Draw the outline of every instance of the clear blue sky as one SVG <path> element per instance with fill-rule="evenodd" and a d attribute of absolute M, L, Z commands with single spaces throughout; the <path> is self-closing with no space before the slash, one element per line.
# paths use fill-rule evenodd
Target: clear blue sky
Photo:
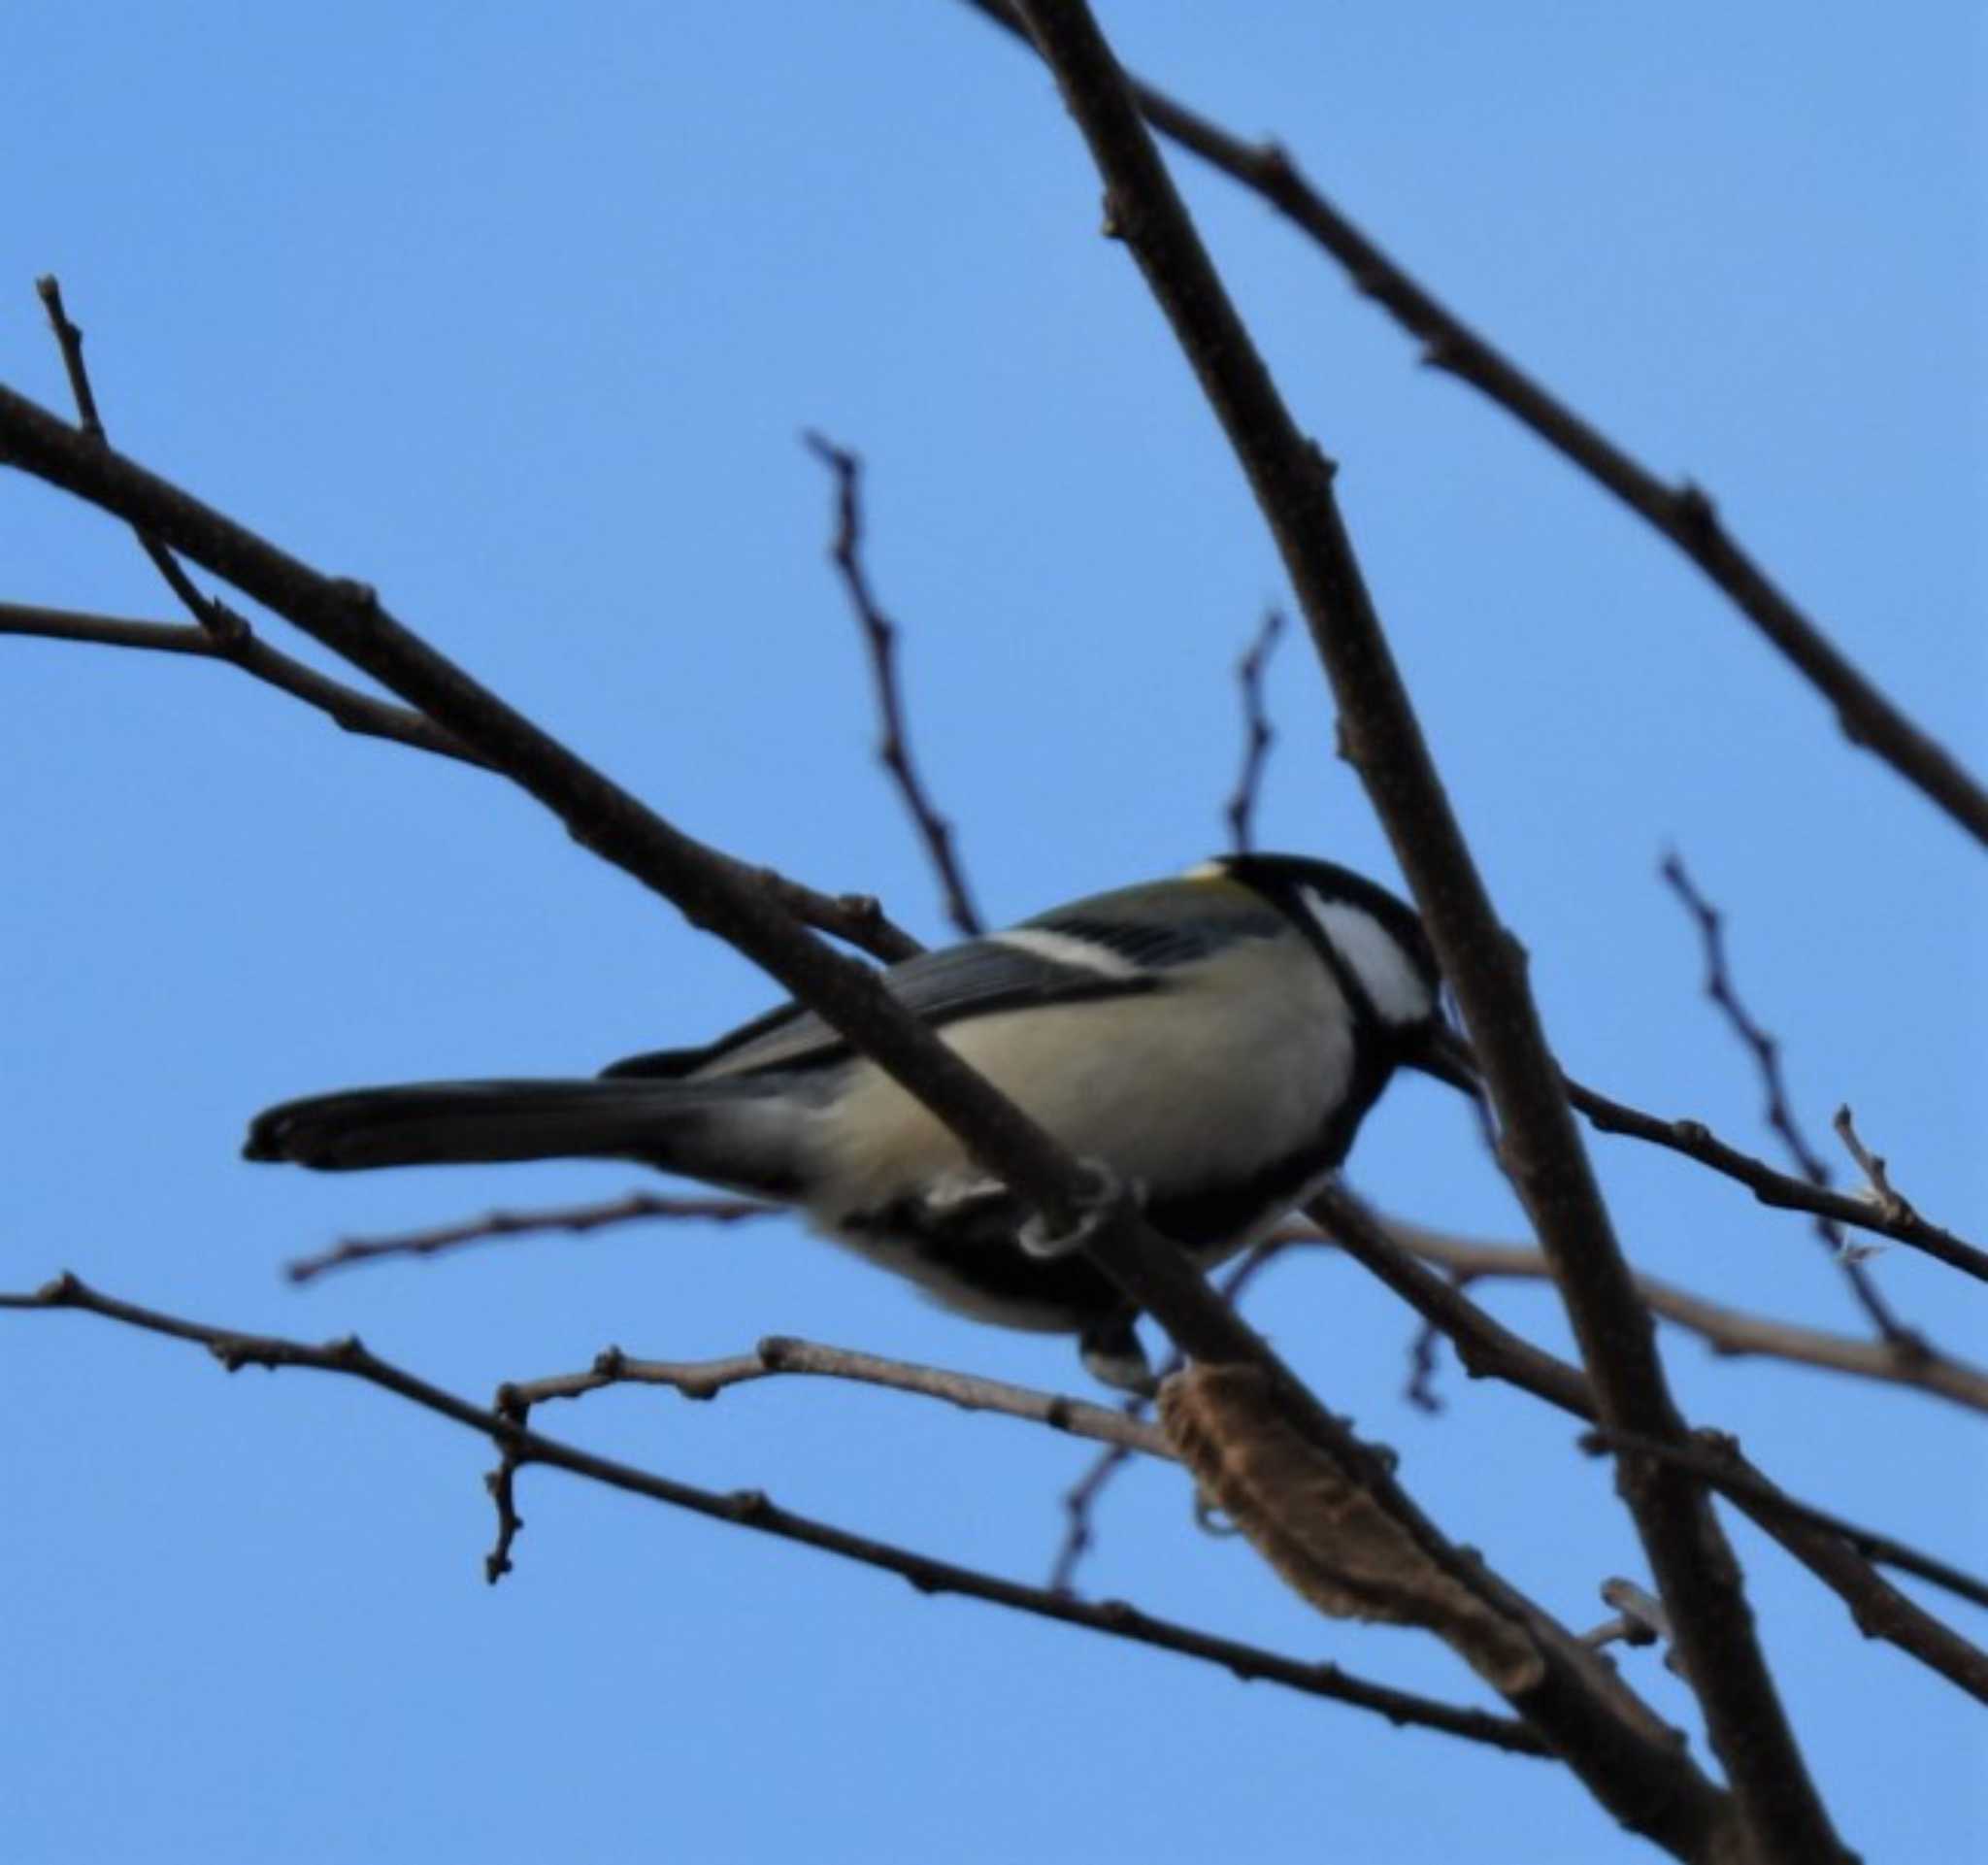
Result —
<path fill-rule="evenodd" d="M 931 883 L 872 758 L 864 667 L 823 555 L 828 487 L 796 433 L 816 424 L 869 458 L 874 573 L 906 636 L 917 742 L 990 913 L 1004 917 L 1212 851 L 1239 748 L 1230 662 L 1283 583 L 1238 475 L 1123 250 L 1098 237 L 1098 185 L 1043 74 L 959 5 L 261 8 L 215 4 L 10 9 L 0 38 L 11 186 L 0 233 L 0 379 L 61 404 L 32 279 L 61 275 L 120 444 L 322 568 L 374 582 L 401 616 L 694 833 L 940 929 Z M 485 1588 L 487 1447 L 360 1388 L 302 1375 L 224 1377 L 199 1353 L 75 1316 L 12 1316 L 0 1330 L 8 1490 L 0 1536 L 0 1848 L 10 1860 L 717 1858 L 922 1859 L 1592 1860 L 1636 1852 L 1559 1773 L 974 1605 L 535 1473 L 516 1575 Z M 355 739 L 215 666 L 2 640 L 5 914 L 0 914 L 0 1284 L 32 1285 L 64 1265 L 127 1297 L 238 1326 L 367 1341 L 462 1391 L 583 1364 L 603 1345 L 688 1357 L 785 1331 L 1081 1390 L 1067 1345 L 967 1328 L 787 1227 L 553 1239 L 287 1288 L 278 1266 L 335 1238 L 631 1188 L 633 1174 L 581 1166 L 315 1179 L 237 1160 L 245 1117 L 286 1094 L 393 1077 L 584 1071 L 627 1049 L 692 1041 L 765 1004 L 764 982 L 487 778 Z M 1243 132 L 1270 132 L 1407 263 L 1662 473 L 1693 476 L 1842 646 L 1978 769 L 1983 761 L 1982 53 L 1975 7 L 1208 7 L 1153 3 L 1104 10 L 1127 60 Z M 1303 421 L 1341 462 L 1343 505 L 1444 772 L 1572 1068 L 1628 1097 L 1767 1147 L 1748 1068 L 1699 995 L 1696 947 L 1654 869 L 1673 845 L 1731 915 L 1735 959 L 1818 1135 L 1842 1099 L 1928 1214 L 1982 1235 L 1983 892 L 1978 850 L 1867 756 L 1688 565 L 1407 343 L 1260 205 L 1185 165 L 1187 194 Z M 545 1421 L 615 1453 L 1028 1578 L 1044 1573 L 1079 1449 L 876 1393 L 765 1385 L 707 1407 L 617 1393 Z M 1286 1266 L 1253 1312 L 1336 1406 L 1393 1446 L 1431 1512 L 1576 1624 L 1639 1551 L 1568 1422 L 1444 1370 L 1440 1418 L 1401 1400 L 1411 1320 L 1341 1262 Z M 1763 1631 L 1845 1834 L 1872 1858 L 1954 1859 L 1988 1841 L 1977 1711 L 1885 1646 L 1741 1523 Z M 1796 1491 L 1977 1564 L 1984 1526 L 1978 1423 L 1935 1404 L 1667 1342 L 1680 1394 Z M 1419 1688 L 1474 1700 L 1475 1683 L 1419 1638 L 1315 1620 L 1236 1546 L 1197 1534 L 1177 1477 L 1143 1471 L 1111 1495 L 1087 1587 Z M 1857 1322 L 1803 1222 L 1609 1142 L 1596 1149 L 1636 1259 L 1710 1295 L 1839 1328 Z M 1301 640 L 1277 660 L 1265 840 L 1391 873 Z M 1391 1210 L 1501 1237 L 1517 1222 L 1450 1097 L 1405 1085 L 1368 1129 L 1353 1178 Z M 0 482 L 0 597 L 163 616 L 166 600 L 118 531 L 13 478 Z M 1954 1351 L 1988 1353 L 1980 1288 L 1897 1249 L 1873 1265 L 1894 1302 Z M 1544 1295 L 1492 1291 L 1499 1313 L 1558 1343 Z M 1647 1653 L 1627 1669 L 1671 1715 L 1688 1706 Z"/>

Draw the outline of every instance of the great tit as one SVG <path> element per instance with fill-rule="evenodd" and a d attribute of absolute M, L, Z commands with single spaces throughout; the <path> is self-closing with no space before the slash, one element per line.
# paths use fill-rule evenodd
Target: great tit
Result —
<path fill-rule="evenodd" d="M 889 993 L 1069 1149 L 1134 1191 L 1151 1224 L 1208 1268 L 1260 1237 L 1342 1164 L 1360 1123 L 1400 1063 L 1468 1087 L 1468 1073 L 1441 1016 L 1438 964 L 1413 910 L 1380 886 L 1335 864 L 1281 854 L 1220 857 L 1173 879 L 1080 899 L 996 933 L 899 962 L 881 974 Z M 1080 1253 L 1045 1256 L 1021 1247 L 1027 1207 L 982 1170 L 935 1116 L 813 1014 L 790 1002 L 702 1048 L 637 1054 L 591 1080 L 492 1080 L 366 1088 L 282 1103 L 254 1118 L 244 1153 L 322 1170 L 570 1157 L 622 1158 L 800 1209 L 818 1230 L 959 1312 L 1012 1328 L 1078 1333 L 1085 1364 L 1109 1384 L 1143 1390 L 1149 1379 L 1127 1298 Z"/>

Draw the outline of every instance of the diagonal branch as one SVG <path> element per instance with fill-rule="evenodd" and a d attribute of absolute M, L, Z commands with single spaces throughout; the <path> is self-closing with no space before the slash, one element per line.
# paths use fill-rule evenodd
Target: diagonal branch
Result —
<path fill-rule="evenodd" d="M 1359 291 L 1373 299 L 1423 346 L 1422 360 L 1473 385 L 1621 501 L 1679 549 L 1831 705 L 1847 739 L 1879 756 L 1979 842 L 1988 843 L 1988 793 L 1958 760 L 1888 698 L 1776 584 L 1726 530 L 1709 496 L 1694 484 L 1668 485 L 1526 374 L 1412 279 L 1305 179 L 1285 150 L 1275 144 L 1247 144 L 1150 85 L 1132 79 L 1131 93 L 1151 127 L 1264 198 L 1337 260 Z M 1026 32 L 1009 0 L 966 0 L 976 11 L 1026 43 Z"/>
<path fill-rule="evenodd" d="M 1554 1266 L 1605 1423 L 1663 1442 L 1681 1442 L 1685 1430 L 1656 1354 L 1652 1323 L 1636 1291 L 1584 1152 L 1517 953 L 1482 885 L 1429 754 L 1332 496 L 1330 467 L 1298 431 L 1167 175 L 1109 49 L 1081 0 L 1021 0 L 1020 11 L 1088 145 L 1107 190 L 1107 222 L 1128 246 L 1226 432 L 1280 550 L 1339 702 L 1343 748 L 1371 793 L 1463 1011 L 1502 1124 L 1506 1161 Z M 1695 1476 L 1652 1459 L 1624 1466 L 1621 1485 L 1677 1635 L 1678 1648 L 1734 1791 L 1740 1826 L 1762 1864 L 1814 1865 L 1842 1851 L 1799 1748 L 1755 1633 L 1738 1563 Z M 1592 1755 L 1570 1758 L 1596 1796 L 1628 1820 L 1623 1785 Z"/>
<path fill-rule="evenodd" d="M 1756 1505 L 1794 1523 L 1839 1537 L 1862 1556 L 1905 1571 L 1978 1607 L 1988 1608 L 1988 1583 L 1950 1563 L 1923 1553 L 1893 1537 L 1864 1527 L 1786 1494 L 1740 1462 L 1735 1442 L 1715 1432 L 1699 1432 L 1687 1446 L 1657 1442 L 1602 1428 L 1584 1435 L 1581 1448 L 1596 1453 L 1654 1457 L 1690 1467 L 1730 1500 Z"/>
<path fill-rule="evenodd" d="M 1504 1326 L 1445 1277 L 1430 1269 L 1352 1194 L 1337 1184 L 1312 1199 L 1308 1212 L 1332 1240 L 1453 1343 L 1470 1377 L 1499 1379 L 1590 1423 L 1597 1415 L 1594 1393 L 1582 1372 Z M 1856 1548 L 1773 1503 L 1789 1500 L 1733 1449 L 1731 1468 L 1744 1472 L 1755 1484 L 1751 1493 L 1730 1492 L 1728 1498 L 1844 1602 L 1865 1635 L 1889 1641 L 1975 1698 L 1988 1704 L 1988 1655 L 1887 1582 Z"/>
<path fill-rule="evenodd" d="M 1258 1679 L 1377 1713 L 1398 1725 L 1430 1728 L 1523 1755 L 1546 1752 L 1533 1732 L 1507 1718 L 1404 1692 L 1349 1675 L 1333 1664 L 1310 1664 L 1157 1617 L 1118 1601 L 1089 1604 L 921 1554 L 784 1510 L 758 1491 L 715 1492 L 641 1470 L 531 1431 L 499 1410 L 481 1409 L 380 1358 L 353 1337 L 319 1347 L 217 1328 L 118 1301 L 66 1275 L 32 1294 L 0 1294 L 0 1309 L 71 1309 L 94 1314 L 116 1323 L 203 1346 L 230 1372 L 248 1366 L 305 1368 L 353 1378 L 476 1432 L 497 1446 L 509 1472 L 531 1463 L 555 1468 L 617 1490 L 898 1575 L 922 1594 L 954 1593 L 1215 1664 L 1243 1680 Z"/>
<path fill-rule="evenodd" d="M 1892 1239 L 1978 1280 L 1988 1281 L 1988 1252 L 1920 1216 L 1910 1206 L 1900 1208 L 1817 1185 L 1783 1173 L 1720 1139 L 1696 1118 L 1666 1119 L 1602 1094 L 1570 1077 L 1563 1080 L 1570 1103 L 1600 1132 L 1634 1138 L 1687 1157 L 1749 1188 L 1760 1202 L 1773 1208 L 1804 1212 Z"/>
<path fill-rule="evenodd" d="M 498 766 L 420 711 L 396 708 L 339 683 L 262 642 L 242 614 L 199 590 L 152 528 L 133 520 L 133 530 L 142 549 L 198 626 L 192 631 L 12 605 L 0 610 L 0 631 L 217 657 L 321 711 L 348 731 L 378 737 L 492 770 Z M 826 896 L 763 867 L 753 879 L 806 924 L 830 933 L 887 962 L 904 959 L 922 948 L 888 920 L 876 899 L 859 895 Z M 108 439 L 83 357 L 83 332 L 69 317 L 56 278 L 47 275 L 36 283 L 63 361 L 83 436 L 108 450 Z"/>

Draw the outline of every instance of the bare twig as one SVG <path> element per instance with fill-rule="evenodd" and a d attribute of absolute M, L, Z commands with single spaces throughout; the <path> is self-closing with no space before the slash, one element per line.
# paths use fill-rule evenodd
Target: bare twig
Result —
<path fill-rule="evenodd" d="M 1595 1397 L 1584 1373 L 1520 1337 L 1474 1303 L 1450 1281 L 1420 1263 L 1361 1202 L 1342 1186 L 1330 1186 L 1308 1209 L 1332 1238 L 1451 1341 L 1471 1377 L 1499 1379 L 1578 1418 L 1595 1419 Z M 1730 1499 L 1844 1602 L 1861 1631 L 1895 1645 L 1978 1700 L 1988 1704 L 1988 1655 L 1888 1582 L 1863 1555 L 1833 1533 L 1822 1532 L 1765 1505 L 1757 1498 L 1735 1492 Z M 1733 1450 L 1733 1467 L 1745 1469 L 1770 1490 L 1773 1486 Z"/>
<path fill-rule="evenodd" d="M 1342 264 L 1354 285 L 1422 343 L 1422 360 L 1475 387 L 1629 507 L 1690 558 L 1833 707 L 1846 738 L 1877 755 L 1981 843 L 1988 843 L 1988 790 L 1863 674 L 1726 531 L 1709 497 L 1693 483 L 1667 484 L 1527 375 L 1418 283 L 1312 186 L 1277 144 L 1247 144 L 1150 85 L 1133 80 L 1136 105 L 1155 129 L 1268 201 Z M 1027 42 L 1026 30 L 1010 0 L 967 0 L 981 15 Z"/>
<path fill-rule="evenodd" d="M 497 1409 L 509 1415 L 552 1399 L 574 1399 L 616 1384 L 667 1386 L 688 1399 L 708 1400 L 732 1387 L 784 1375 L 827 1378 L 937 1399 L 967 1411 L 987 1412 L 1042 1424 L 1062 1433 L 1170 1460 L 1174 1454 L 1155 1426 L 1121 1410 L 974 1375 L 910 1363 L 863 1351 L 778 1336 L 763 1338 L 751 1351 L 717 1359 L 672 1361 L 635 1358 L 613 1347 L 600 1353 L 588 1371 L 505 1383 L 497 1395 Z"/>
<path fill-rule="evenodd" d="M 1633 1138 L 1687 1157 L 1749 1188 L 1760 1202 L 1773 1208 L 1806 1213 L 1897 1241 L 1979 1281 L 1988 1281 L 1988 1252 L 1913 1213 L 1887 1212 L 1872 1201 L 1813 1184 L 1778 1171 L 1757 1157 L 1727 1144 L 1696 1118 L 1666 1119 L 1613 1099 L 1570 1077 L 1564 1079 L 1569 1102 L 1600 1132 Z"/>
<path fill-rule="evenodd" d="M 1915 1209 L 1894 1186 L 1889 1177 L 1886 1160 L 1868 1149 L 1857 1131 L 1851 1108 L 1845 1103 L 1839 1108 L 1832 1124 L 1846 1149 L 1866 1178 L 1871 1198 L 1887 1217 L 1895 1221 L 1909 1221 L 1916 1216 Z"/>
<path fill-rule="evenodd" d="M 1665 856 L 1659 872 L 1681 902 L 1699 929 L 1705 963 L 1705 991 L 1754 1059 L 1765 1096 L 1764 1116 L 1809 1185 L 1827 1189 L 1831 1176 L 1825 1163 L 1809 1145 L 1794 1114 L 1781 1064 L 1779 1043 L 1751 1014 L 1736 990 L 1726 949 L 1722 914 L 1697 888 L 1676 852 Z M 1904 1350 L 1925 1349 L 1923 1339 L 1897 1318 L 1865 1267 L 1850 1254 L 1840 1229 L 1828 1216 L 1817 1215 L 1814 1224 L 1821 1241 L 1839 1266 L 1852 1293 L 1875 1328 L 1893 1346 Z"/>
<path fill-rule="evenodd" d="M 1736 1459 L 1737 1446 L 1717 1433 L 1700 1431 L 1689 1444 L 1658 1443 L 1635 1435 L 1597 1427 L 1579 1440 L 1584 1449 L 1623 1456 L 1649 1456 L 1688 1468 L 1737 1503 L 1742 1501 L 1768 1514 L 1839 1538 L 1867 1559 L 1909 1573 L 1978 1607 L 1988 1608 L 1988 1582 L 1951 1564 L 1926 1554 L 1886 1534 L 1864 1527 L 1790 1496 Z"/>
<path fill-rule="evenodd" d="M 136 540 L 173 594 L 223 652 L 246 646 L 253 634 L 247 619 L 229 606 L 198 589 L 170 550 L 146 526 L 133 525 Z M 57 278 L 49 274 L 37 280 L 36 286 L 60 352 L 83 433 L 100 445 L 108 445 L 108 437 L 83 356 L 83 332 L 68 316 Z"/>
<path fill-rule="evenodd" d="M 1118 1473 L 1130 1460 L 1130 1451 L 1113 1446 L 1098 1454 L 1079 1478 L 1063 1493 L 1062 1506 L 1066 1519 L 1065 1530 L 1052 1562 L 1048 1582 L 1050 1590 L 1060 1595 L 1073 1594 L 1077 1569 L 1096 1544 L 1094 1517 L 1098 1501 Z M 1126 1400 L 1124 1410 L 1129 1418 L 1140 1416 L 1147 1407 L 1143 1399 Z"/>
<path fill-rule="evenodd" d="M 1719 1355 L 1772 1358 L 1917 1389 L 1977 1412 L 1988 1412 L 1988 1370 L 1943 1353 L 1902 1352 L 1883 1341 L 1819 1330 L 1725 1306 L 1640 1271 L 1637 1285 L 1653 1313 L 1700 1336 Z M 1552 1273 L 1544 1256 L 1533 1248 L 1466 1239 L 1389 1217 L 1383 1221 L 1389 1234 L 1422 1259 L 1439 1265 L 1460 1283 L 1506 1279 L 1550 1282 Z"/>
<path fill-rule="evenodd" d="M 1239 782 L 1224 809 L 1233 849 L 1247 853 L 1254 844 L 1254 819 L 1264 772 L 1275 734 L 1264 697 L 1264 674 L 1284 624 L 1283 613 L 1273 607 L 1267 611 L 1257 636 L 1238 663 L 1237 672 L 1243 711 L 1244 748 Z"/>
<path fill-rule="evenodd" d="M 499 1445 L 500 1460 L 497 1466 L 485 1474 L 484 1482 L 496 1512 L 497 1523 L 494 1542 L 484 1560 L 485 1582 L 493 1585 L 514 1568 L 511 1550 L 525 1524 L 515 1506 L 515 1479 L 523 1461 L 513 1442 Z M 510 1421 L 521 1428 L 524 1422 L 523 1414 Z"/>
<path fill-rule="evenodd" d="M 34 605 L 0 603 L 0 635 L 14 635 L 153 650 L 219 661 L 306 703 L 350 733 L 392 742 L 486 769 L 485 762 L 419 713 L 384 702 L 333 679 L 272 647 L 246 627 L 225 637 L 209 628 L 70 612 Z"/>
<path fill-rule="evenodd" d="M 219 659 L 318 710 L 347 731 L 394 742 L 487 770 L 494 763 L 423 712 L 392 705 L 345 684 L 262 641 L 240 612 L 199 590 L 151 528 L 134 523 L 137 540 L 175 595 L 195 618 L 191 629 L 19 605 L 0 605 L 0 632 L 182 653 Z M 763 868 L 751 872 L 760 884 L 805 923 L 837 936 L 889 963 L 921 950 L 917 942 L 891 923 L 874 898 L 858 895 L 827 896 Z M 101 416 L 83 357 L 83 331 L 69 318 L 56 279 L 47 276 L 37 283 L 61 353 L 84 435 L 109 450 Z"/>
<path fill-rule="evenodd" d="M 1435 1381 L 1440 1365 L 1440 1345 L 1442 1335 L 1433 1322 L 1425 1320 L 1417 1330 L 1409 1348 L 1409 1376 L 1404 1390 L 1405 1398 L 1417 1409 L 1432 1415 L 1444 1410 L 1444 1402 L 1435 1388 Z"/>
<path fill-rule="evenodd" d="M 64 1275 L 34 1293 L 0 1293 L 0 1309 L 80 1310 L 127 1326 L 203 1346 L 230 1372 L 248 1366 L 305 1368 L 356 1379 L 483 1436 L 497 1447 L 503 1461 L 489 1483 L 501 1510 L 500 1542 L 487 1563 L 493 1578 L 508 1566 L 510 1545 L 520 1525 L 512 1492 L 515 1472 L 527 1464 L 556 1468 L 605 1486 L 898 1575 L 923 1594 L 954 1593 L 1216 1664 L 1240 1678 L 1271 1681 L 1304 1693 L 1373 1711 L 1400 1725 L 1434 1729 L 1516 1753 L 1545 1754 L 1544 1744 L 1520 1722 L 1373 1683 L 1327 1664 L 1310 1664 L 1147 1615 L 1122 1602 L 1085 1603 L 922 1554 L 783 1510 L 758 1491 L 714 1492 L 619 1463 L 530 1430 L 499 1410 L 482 1409 L 375 1355 L 351 1337 L 321 1346 L 234 1332 L 121 1302 Z"/>
<path fill-rule="evenodd" d="M 290 1260 L 283 1271 L 290 1282 L 300 1284 L 341 1268 L 396 1257 L 426 1257 L 490 1239 L 513 1239 L 553 1231 L 582 1235 L 613 1225 L 647 1219 L 688 1219 L 728 1223 L 779 1215 L 783 1208 L 732 1197 L 678 1197 L 637 1192 L 613 1201 L 531 1211 L 492 1211 L 480 1217 L 385 1238 L 345 1240 L 325 1251 Z"/>
<path fill-rule="evenodd" d="M 830 551 L 862 629 L 869 655 L 880 726 L 878 755 L 899 790 L 938 876 L 948 919 L 963 936 L 975 936 L 984 928 L 957 856 L 952 827 L 932 802 L 911 753 L 897 662 L 897 630 L 878 604 L 863 563 L 862 462 L 857 454 L 835 445 L 815 431 L 804 434 L 805 445 L 832 471 L 837 483 L 837 522 Z"/>
<path fill-rule="evenodd" d="M 1139 266 L 1225 431 L 1276 539 L 1340 707 L 1341 740 L 1383 822 L 1468 1025 L 1501 1125 L 1503 1155 L 1550 1257 L 1605 1420 L 1668 1442 L 1685 1430 L 1573 1117 L 1514 944 L 1498 919 L 1430 757 L 1332 494 L 1330 467 L 1295 425 L 1145 131 L 1110 50 L 1081 0 L 1021 0 L 1018 10 L 1059 86 L 1106 186 L 1106 217 Z M 1697 1800 L 1694 1818 L 1737 1826 L 1763 1865 L 1816 1865 L 1842 1852 L 1793 1732 L 1755 1631 L 1739 1563 L 1697 1480 L 1669 1466 L 1647 1462 L 1622 1486 L 1734 1798 L 1715 1812 Z M 1566 1755 L 1596 1799 L 1631 1824 L 1649 1818 L 1648 1781 L 1638 1781 L 1634 1804 L 1614 1763 L 1591 1747 Z M 1700 1827 L 1692 1843 L 1708 1846 L 1711 1828 Z"/>

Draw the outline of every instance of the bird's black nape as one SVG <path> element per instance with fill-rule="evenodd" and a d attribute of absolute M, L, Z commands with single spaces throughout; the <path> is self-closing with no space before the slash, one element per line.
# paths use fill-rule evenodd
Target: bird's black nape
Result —
<path fill-rule="evenodd" d="M 1302 925 L 1311 917 L 1301 905 L 1300 890 L 1309 890 L 1329 902 L 1342 903 L 1366 912 L 1393 938 L 1421 972 L 1434 993 L 1441 985 L 1441 971 L 1426 931 L 1410 903 L 1355 871 L 1319 858 L 1269 852 L 1221 855 L 1213 864 L 1239 883 L 1265 896 Z"/>

